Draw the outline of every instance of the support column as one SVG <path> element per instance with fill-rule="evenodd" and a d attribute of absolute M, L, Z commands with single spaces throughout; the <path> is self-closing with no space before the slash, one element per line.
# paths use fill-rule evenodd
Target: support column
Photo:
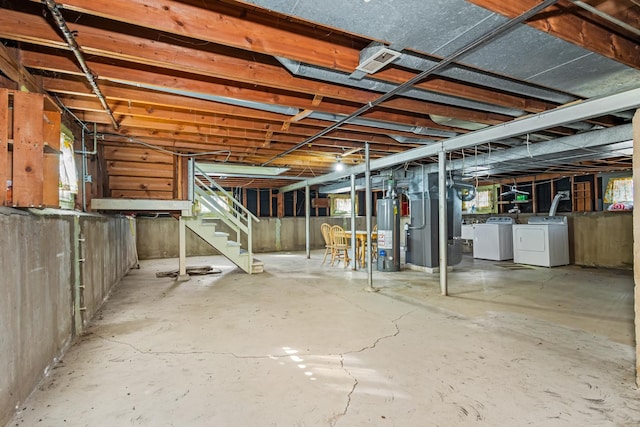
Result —
<path fill-rule="evenodd" d="M 635 310 L 635 327 L 636 349 L 636 384 L 640 387 L 640 211 L 634 208 L 633 213 L 634 256 Z M 634 200 L 640 200 L 640 155 L 633 155 L 633 174 Z M 633 150 L 635 154 L 640 153 L 640 109 L 637 109 L 633 119 Z"/>
<path fill-rule="evenodd" d="M 373 286 L 372 273 L 373 275 L 372 258 L 371 254 L 372 250 L 371 238 L 372 228 L 372 212 L 371 181 L 370 158 L 370 150 L 369 143 L 365 143 L 365 186 L 366 190 L 365 200 L 366 208 L 365 212 L 366 216 L 366 222 L 367 244 L 365 256 L 367 267 L 368 285 L 366 289 L 368 291 L 379 291 Z"/>
<path fill-rule="evenodd" d="M 189 280 L 189 276 L 186 272 L 186 224 L 184 220 L 182 214 L 179 218 L 179 275 L 177 276 L 176 281 L 185 281 Z"/>
<path fill-rule="evenodd" d="M 351 231 L 352 229 L 351 238 L 351 247 L 353 248 L 354 260 L 352 264 L 352 270 L 357 270 L 356 248 L 357 243 L 356 228 L 356 209 L 355 211 L 356 203 L 356 178 L 355 174 L 350 174 L 351 192 L 351 204 L 352 208 L 351 215 Z"/>
<path fill-rule="evenodd" d="M 446 179 L 446 153 L 443 146 L 443 149 L 438 153 L 439 179 L 439 261 L 441 294 L 446 297 L 448 293 L 447 285 L 448 286 L 447 256 L 448 242 L 447 217 L 447 202 L 446 198 L 447 194 Z"/>
<path fill-rule="evenodd" d="M 305 223 L 306 245 L 306 253 L 307 259 L 310 259 L 310 212 L 311 208 L 310 197 L 310 186 L 306 184 L 305 189 Z"/>

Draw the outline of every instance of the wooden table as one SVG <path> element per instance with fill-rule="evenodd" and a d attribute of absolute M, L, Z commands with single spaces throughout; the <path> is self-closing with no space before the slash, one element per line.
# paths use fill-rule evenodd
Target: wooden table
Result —
<path fill-rule="evenodd" d="M 367 241 L 367 237 L 368 235 L 366 230 L 356 230 L 355 232 L 357 241 L 355 251 L 355 257 L 359 262 L 361 267 L 365 264 L 365 260 Z M 351 238 L 352 234 L 352 230 L 345 230 L 345 233 L 348 238 Z M 371 238 L 375 240 L 377 239 L 377 232 L 373 231 L 371 234 Z"/>

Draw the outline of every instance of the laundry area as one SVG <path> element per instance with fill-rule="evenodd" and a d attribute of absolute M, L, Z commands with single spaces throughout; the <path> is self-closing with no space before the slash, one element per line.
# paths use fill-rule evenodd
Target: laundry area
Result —
<path fill-rule="evenodd" d="M 260 254 L 268 269 L 257 281 L 218 256 L 188 258 L 188 265 L 209 264 L 221 274 L 194 276 L 182 283 L 155 274 L 177 265 L 177 259 L 144 260 L 125 277 L 79 340 L 52 369 L 8 425 L 79 426 L 143 425 L 150 426 L 192 425 L 357 426 L 420 426 L 484 424 L 489 425 L 637 425 L 640 407 L 634 382 L 632 273 L 628 271 L 567 267 L 547 268 L 476 259 L 469 254 L 450 273 L 450 296 L 441 297 L 437 276 L 405 269 L 398 272 L 376 272 L 373 279 L 377 292 L 367 292 L 366 272 L 322 265 L 322 250 L 314 250 L 308 260 L 303 252 Z"/>

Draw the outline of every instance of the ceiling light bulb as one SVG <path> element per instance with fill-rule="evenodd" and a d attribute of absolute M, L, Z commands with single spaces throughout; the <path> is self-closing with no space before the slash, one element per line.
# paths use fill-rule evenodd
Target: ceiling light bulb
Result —
<path fill-rule="evenodd" d="M 341 159 L 339 156 L 337 159 L 337 162 L 335 166 L 335 170 L 338 171 L 342 171 L 344 167 L 341 161 Z"/>

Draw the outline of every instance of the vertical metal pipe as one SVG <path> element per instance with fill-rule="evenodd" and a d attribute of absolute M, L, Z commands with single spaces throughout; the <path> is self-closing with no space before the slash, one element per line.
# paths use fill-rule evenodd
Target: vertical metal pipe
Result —
<path fill-rule="evenodd" d="M 448 292 L 447 285 L 447 253 L 448 241 L 447 218 L 447 202 L 446 198 L 447 194 L 446 179 L 446 152 L 443 147 L 441 151 L 439 151 L 438 156 L 439 174 L 438 176 L 439 186 L 439 261 L 441 294 L 446 296 Z"/>
<path fill-rule="evenodd" d="M 351 237 L 351 247 L 353 248 L 354 260 L 352 264 L 352 270 L 357 270 L 356 249 L 357 242 L 356 229 L 356 215 L 357 213 L 355 209 L 356 207 L 356 178 L 355 174 L 351 174 L 350 178 L 351 186 L 351 204 L 352 208 L 351 215 L 351 228 L 352 232 Z"/>
<path fill-rule="evenodd" d="M 310 196 L 310 186 L 306 184 L 305 189 L 305 215 L 306 223 L 305 221 L 306 229 L 305 228 L 306 235 L 306 253 L 307 259 L 310 259 L 310 213 L 311 209 Z"/>
<path fill-rule="evenodd" d="M 83 212 L 87 212 L 86 193 L 86 187 L 87 167 L 86 154 L 85 133 L 85 129 L 86 128 L 82 127 L 81 132 L 82 158 L 82 177 L 81 181 L 82 189 L 82 200 Z"/>
<path fill-rule="evenodd" d="M 371 291 L 378 291 L 373 286 L 372 274 L 373 274 L 371 253 L 372 249 L 371 237 L 372 229 L 372 206 L 371 183 L 370 156 L 370 150 L 369 143 L 365 143 L 365 193 L 366 191 L 365 199 L 367 244 L 365 258 L 367 264 L 368 284 L 366 290 Z"/>
<path fill-rule="evenodd" d="M 74 331 L 77 337 L 83 332 L 84 323 L 83 319 L 84 313 L 82 309 L 82 292 L 84 287 L 82 279 L 82 266 L 81 241 L 82 239 L 80 226 L 79 215 L 74 215 L 73 232 L 74 258 Z"/>
<path fill-rule="evenodd" d="M 179 218 L 179 274 L 176 280 L 179 281 L 183 281 L 188 280 L 189 277 L 186 272 L 186 224 L 184 219 L 182 215 Z"/>
<path fill-rule="evenodd" d="M 195 189 L 194 190 L 195 183 L 195 161 L 193 157 L 188 158 L 188 200 L 194 203 L 195 199 L 194 195 Z"/>

